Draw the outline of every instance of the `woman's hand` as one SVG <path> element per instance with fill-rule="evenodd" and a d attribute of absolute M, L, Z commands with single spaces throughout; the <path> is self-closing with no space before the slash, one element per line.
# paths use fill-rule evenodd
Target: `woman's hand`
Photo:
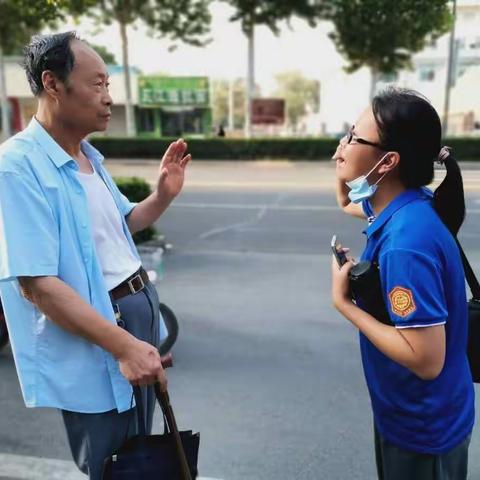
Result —
<path fill-rule="evenodd" d="M 335 257 L 332 254 L 332 298 L 334 307 L 338 310 L 340 310 L 342 305 L 346 303 L 352 303 L 349 285 L 349 273 L 354 265 L 354 261 L 351 257 L 340 269 Z M 342 249 L 346 253 L 349 249 Z"/>

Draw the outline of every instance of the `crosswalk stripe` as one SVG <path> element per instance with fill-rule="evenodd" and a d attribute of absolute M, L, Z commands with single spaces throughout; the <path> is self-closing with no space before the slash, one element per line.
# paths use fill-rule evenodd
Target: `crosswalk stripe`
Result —
<path fill-rule="evenodd" d="M 86 480 L 87 477 L 78 470 L 72 461 L 20 455 L 5 453 L 0 453 L 0 479 L 31 480 L 44 480 L 47 478 L 50 480 Z M 222 480 L 209 477 L 198 477 L 197 480 Z"/>

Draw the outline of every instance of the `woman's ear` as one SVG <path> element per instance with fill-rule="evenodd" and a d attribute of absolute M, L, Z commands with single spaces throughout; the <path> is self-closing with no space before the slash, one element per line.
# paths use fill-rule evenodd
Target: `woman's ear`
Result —
<path fill-rule="evenodd" d="M 398 152 L 388 152 L 385 157 L 385 158 L 380 167 L 378 173 L 381 174 L 385 174 L 390 172 L 396 168 L 399 165 L 400 161 L 400 156 Z"/>

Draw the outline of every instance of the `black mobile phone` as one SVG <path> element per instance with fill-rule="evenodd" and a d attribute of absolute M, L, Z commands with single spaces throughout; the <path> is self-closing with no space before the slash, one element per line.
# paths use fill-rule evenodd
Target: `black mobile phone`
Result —
<path fill-rule="evenodd" d="M 333 235 L 331 242 L 331 246 L 332 252 L 334 255 L 340 268 L 347 262 L 347 258 L 345 253 L 342 249 L 342 245 L 338 242 L 337 237 L 337 235 Z"/>

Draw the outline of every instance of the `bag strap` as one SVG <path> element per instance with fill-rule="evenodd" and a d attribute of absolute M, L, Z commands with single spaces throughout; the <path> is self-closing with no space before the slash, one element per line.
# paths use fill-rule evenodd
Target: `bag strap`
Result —
<path fill-rule="evenodd" d="M 466 278 L 472 294 L 473 299 L 480 302 L 480 284 L 474 272 L 458 239 L 456 238 L 456 242 L 458 246 L 461 256 Z"/>
<path fill-rule="evenodd" d="M 173 411 L 167 391 L 163 392 L 160 388 L 160 386 L 157 382 L 154 387 L 156 396 L 168 425 L 169 430 L 173 435 L 180 465 L 182 476 L 182 480 L 192 480 L 188 463 L 178 429 Z"/>
<path fill-rule="evenodd" d="M 146 435 L 145 421 L 145 417 L 141 387 L 137 386 L 133 386 L 133 393 L 135 398 L 136 406 L 136 412 L 138 432 L 139 436 L 145 437 Z"/>

